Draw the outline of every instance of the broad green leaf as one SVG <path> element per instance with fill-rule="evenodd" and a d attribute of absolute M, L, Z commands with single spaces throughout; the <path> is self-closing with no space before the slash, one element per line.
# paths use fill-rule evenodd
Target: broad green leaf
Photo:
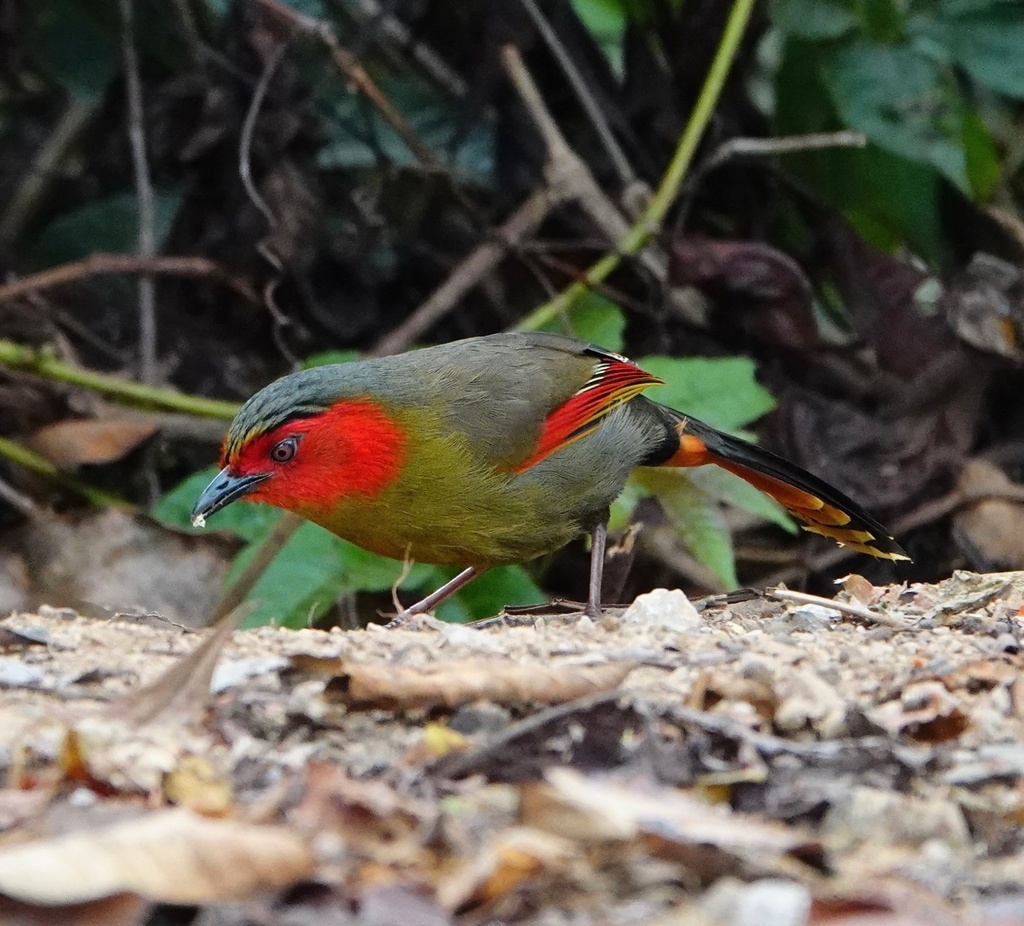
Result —
<path fill-rule="evenodd" d="M 623 45 L 626 26 L 626 12 L 620 0 L 570 0 L 572 6 L 581 21 L 591 34 L 615 72 L 621 73 L 623 64 Z"/>
<path fill-rule="evenodd" d="M 623 312 L 617 305 L 596 292 L 588 292 L 573 306 L 568 322 L 569 334 L 609 350 L 619 352 L 623 351 L 626 322 Z M 546 331 L 562 332 L 566 329 L 561 318 L 556 318 L 542 328 Z"/>
<path fill-rule="evenodd" d="M 423 143 L 429 148 L 447 158 L 456 171 L 481 184 L 489 182 L 493 174 L 495 134 L 494 127 L 480 119 L 467 125 L 463 113 L 433 87 L 409 72 L 393 73 L 371 60 L 366 63 L 380 89 L 400 112 Z M 331 141 L 318 152 L 317 163 L 323 169 L 374 168 L 380 166 L 382 157 L 393 166 L 408 167 L 417 165 L 418 161 L 400 135 L 374 110 L 368 107 L 360 95 L 349 92 L 341 79 L 322 81 L 321 104 L 326 111 Z"/>
<path fill-rule="evenodd" d="M 988 14 L 958 17 L 948 22 L 948 40 L 951 57 L 978 82 L 997 91 L 1018 99 L 1024 98 L 1024 9 L 1019 4 L 1012 10 L 1007 3 L 1001 11 Z"/>
<path fill-rule="evenodd" d="M 645 393 L 653 400 L 676 409 L 724 430 L 733 430 L 747 425 L 775 407 L 775 400 L 754 378 L 754 361 L 744 357 L 716 358 L 676 358 L 660 356 L 650 356 L 638 361 L 642 368 L 665 381 L 665 385 L 651 388 Z"/>
<path fill-rule="evenodd" d="M 360 352 L 356 350 L 333 350 L 312 355 L 305 360 L 302 364 L 302 369 L 307 369 L 320 366 L 335 364 L 345 364 L 360 359 Z"/>
<path fill-rule="evenodd" d="M 772 8 L 772 19 L 776 27 L 790 35 L 807 39 L 832 39 L 840 37 L 853 29 L 858 24 L 858 17 L 852 3 L 841 0 L 776 0 Z"/>
<path fill-rule="evenodd" d="M 343 588 L 345 579 L 342 541 L 316 525 L 304 523 L 276 555 L 249 594 L 248 599 L 256 604 L 256 609 L 245 618 L 243 627 L 263 626 L 270 623 L 295 628 L 304 627 L 321 616 L 334 602 Z M 228 583 L 234 580 L 255 554 L 259 545 L 255 543 L 249 545 L 233 562 L 227 578 Z"/>
<path fill-rule="evenodd" d="M 643 468 L 634 473 L 637 483 L 657 497 L 668 517 L 692 555 L 711 570 L 728 590 L 738 587 L 731 538 L 720 505 L 692 482 L 687 472 L 654 468 Z"/>
<path fill-rule="evenodd" d="M 933 59 L 909 44 L 885 45 L 859 40 L 844 46 L 825 62 L 826 81 L 840 115 L 848 126 L 863 132 L 878 145 L 898 155 L 930 164 L 964 191 L 969 189 L 966 160 L 961 143 L 961 99 L 950 75 Z"/>
<path fill-rule="evenodd" d="M 32 252 L 38 262 L 48 265 L 70 262 L 96 252 L 115 253 L 134 253 L 137 240 L 137 204 L 133 194 L 119 193 L 92 201 L 76 209 L 61 214 L 41 231 L 33 244 Z M 166 237 L 180 204 L 180 196 L 177 192 L 165 189 L 155 191 L 155 236 L 158 248 Z"/>
<path fill-rule="evenodd" d="M 35 2 L 32 16 L 27 18 L 32 28 L 32 43 L 35 56 L 47 71 L 79 101 L 90 106 L 98 106 L 110 83 L 121 67 L 121 55 L 118 43 L 120 20 L 117 3 L 99 4 L 85 0 L 71 0 L 64 2 Z"/>
<path fill-rule="evenodd" d="M 791 533 L 797 533 L 798 528 L 782 506 L 769 496 L 734 474 L 715 466 L 704 466 L 688 470 L 689 479 L 710 497 L 745 510 L 781 527 Z"/>
<path fill-rule="evenodd" d="M 963 109 L 963 144 L 966 160 L 967 173 L 975 199 L 980 202 L 987 201 L 1000 181 L 1001 167 L 999 153 L 987 128 L 977 113 L 966 104 Z"/>
<path fill-rule="evenodd" d="M 525 605 L 542 603 L 548 599 L 521 566 L 505 566 L 492 569 L 472 581 L 451 599 L 439 606 L 435 613 L 441 619 L 452 622 L 462 623 L 495 615 L 506 605 Z"/>

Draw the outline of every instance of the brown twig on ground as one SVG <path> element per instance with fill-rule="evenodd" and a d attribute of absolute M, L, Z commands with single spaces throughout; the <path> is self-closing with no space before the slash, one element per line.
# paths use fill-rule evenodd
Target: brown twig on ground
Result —
<path fill-rule="evenodd" d="M 260 305 L 260 297 L 245 281 L 234 276 L 208 258 L 196 256 L 160 256 L 148 257 L 112 254 L 93 254 L 81 260 L 61 265 L 0 285 L 0 303 L 33 292 L 49 288 L 91 276 L 114 274 L 157 274 L 211 279 L 229 287 L 248 301 Z"/>
<path fill-rule="evenodd" d="M 134 39 L 133 8 L 134 0 L 120 0 L 122 47 L 128 114 L 128 133 L 137 203 L 137 248 L 140 257 L 149 258 L 156 253 L 154 195 L 147 155 L 143 115 L 142 88 L 138 70 L 138 60 Z M 158 379 L 157 360 L 157 336 L 155 282 L 152 274 L 144 273 L 138 278 L 139 351 L 139 373 L 141 381 L 148 385 L 155 385 Z"/>

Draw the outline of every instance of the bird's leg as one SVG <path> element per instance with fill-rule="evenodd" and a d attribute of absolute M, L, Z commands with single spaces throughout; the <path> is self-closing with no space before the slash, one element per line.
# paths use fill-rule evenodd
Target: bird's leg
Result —
<path fill-rule="evenodd" d="M 601 616 L 601 595 L 607 536 L 607 527 L 604 522 L 600 522 L 591 530 L 591 553 L 589 591 L 585 614 L 595 620 Z"/>
<path fill-rule="evenodd" d="M 390 629 L 398 628 L 408 624 L 411 619 L 418 615 L 428 612 L 482 572 L 476 567 L 468 567 L 446 583 L 424 598 L 398 614 L 395 618 L 386 625 Z"/>

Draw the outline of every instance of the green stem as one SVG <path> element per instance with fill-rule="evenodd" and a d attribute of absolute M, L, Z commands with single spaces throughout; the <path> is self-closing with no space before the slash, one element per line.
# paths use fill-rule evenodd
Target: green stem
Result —
<path fill-rule="evenodd" d="M 20 444 L 5 438 L 0 438 L 0 456 L 5 458 L 30 471 L 75 492 L 97 507 L 111 506 L 126 509 L 134 508 L 122 498 L 90 486 L 62 472 L 49 461 Z"/>
<path fill-rule="evenodd" d="M 137 407 L 189 414 L 201 417 L 231 420 L 240 407 L 235 403 L 187 395 L 172 390 L 142 385 L 114 376 L 76 368 L 42 352 L 8 340 L 0 339 L 0 365 L 33 373 L 52 380 L 70 383 L 100 394 L 114 401 Z"/>
<path fill-rule="evenodd" d="M 642 249 L 661 228 L 663 222 L 677 196 L 708 123 L 720 96 L 746 28 L 755 0 L 735 0 L 721 41 L 691 116 L 658 188 L 642 214 L 619 243 L 615 252 L 605 256 L 592 265 L 582 278 L 533 311 L 515 326 L 517 330 L 535 330 L 549 323 L 571 307 L 575 302 L 603 281 L 621 262 L 623 258 Z"/>

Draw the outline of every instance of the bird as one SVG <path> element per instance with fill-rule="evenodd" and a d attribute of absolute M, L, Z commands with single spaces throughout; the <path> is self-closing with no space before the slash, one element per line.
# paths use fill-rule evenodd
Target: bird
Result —
<path fill-rule="evenodd" d="M 462 567 L 454 578 L 397 616 L 398 625 L 428 611 L 490 567 L 529 561 L 559 549 L 583 533 L 592 537 L 587 615 L 599 617 L 609 508 L 637 467 L 689 467 L 713 464 L 732 472 L 779 502 L 806 529 L 860 552 L 888 560 L 910 559 L 883 526 L 839 490 L 768 450 L 728 434 L 640 393 L 663 382 L 620 354 L 565 335 L 537 332 L 508 332 L 461 340 L 393 355 L 303 369 L 276 380 L 244 402 L 230 426 L 221 449 L 221 470 L 198 497 L 191 517 L 195 525 L 241 497 L 288 510 L 373 553 L 402 560 Z"/>

